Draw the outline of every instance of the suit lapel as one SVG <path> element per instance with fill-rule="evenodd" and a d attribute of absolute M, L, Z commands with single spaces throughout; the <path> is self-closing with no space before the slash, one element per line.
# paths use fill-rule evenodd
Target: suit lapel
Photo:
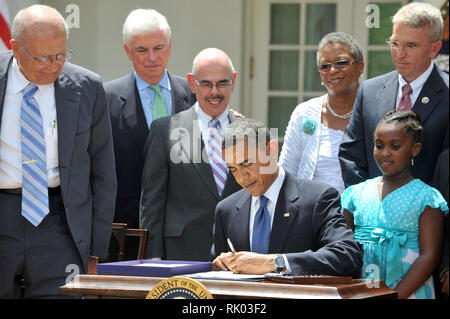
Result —
<path fill-rule="evenodd" d="M 250 216 L 251 194 L 246 191 L 242 191 L 243 195 L 237 202 L 235 208 L 235 214 L 232 218 L 233 233 L 229 235 L 237 251 L 250 251 L 249 221 Z"/>
<path fill-rule="evenodd" d="M 388 78 L 386 82 L 384 83 L 382 88 L 377 92 L 377 101 L 379 101 L 379 104 L 375 106 L 378 111 L 378 117 L 379 119 L 383 118 L 386 113 L 391 110 L 394 110 L 396 106 L 396 101 L 398 86 L 398 72 L 392 72 L 392 76 Z M 377 122 L 378 124 L 378 119 Z"/>
<path fill-rule="evenodd" d="M 180 93 L 184 92 L 184 90 L 180 85 L 178 81 L 168 73 L 168 77 L 170 82 L 171 87 L 172 105 L 172 114 L 174 114 L 179 113 L 179 112 L 189 108 L 191 105 L 185 101 L 184 97 L 185 96 Z"/>
<path fill-rule="evenodd" d="M 65 73 L 61 73 L 54 85 L 55 87 L 55 100 L 57 116 L 58 138 L 58 153 L 60 170 L 61 186 L 64 194 L 66 194 L 66 189 L 68 185 L 68 168 L 71 161 L 76 131 L 80 99 L 80 93 L 76 91 L 75 84 Z"/>
<path fill-rule="evenodd" d="M 417 112 L 423 122 L 427 121 L 426 120 L 436 107 L 440 103 L 442 99 L 442 93 L 445 87 L 445 85 L 441 78 L 436 66 L 435 64 L 432 72 L 425 83 L 413 107 L 413 111 Z"/>
<path fill-rule="evenodd" d="M 128 88 L 124 90 L 125 94 L 121 95 L 121 107 L 124 119 L 127 126 L 139 152 L 139 154 L 142 153 L 143 148 L 148 135 L 148 128 L 143 110 L 142 104 L 136 87 L 134 74 L 132 73 L 129 80 L 128 84 Z"/>
<path fill-rule="evenodd" d="M 284 181 L 279 194 L 275 210 L 270 238 L 269 253 L 279 253 L 283 251 L 287 239 L 292 225 L 298 213 L 298 209 L 294 204 L 299 198 L 296 181 L 286 174 Z"/>
<path fill-rule="evenodd" d="M 1 130 L 1 125 L 2 117 L 3 107 L 6 91 L 7 81 L 8 75 L 8 71 L 13 59 L 13 57 L 12 52 L 9 58 L 5 58 L 0 66 L 0 128 Z"/>
<path fill-rule="evenodd" d="M 214 179 L 212 171 L 210 165 L 203 160 L 204 146 L 195 108 L 192 107 L 186 111 L 187 116 L 183 118 L 183 122 L 180 126 L 185 128 L 189 136 L 190 145 L 184 145 L 183 150 L 190 160 L 191 163 L 196 170 L 202 180 L 213 195 L 218 200 L 219 198 L 217 188 Z"/>
<path fill-rule="evenodd" d="M 210 165 L 203 160 L 203 153 L 206 158 L 208 156 L 204 150 L 205 146 L 202 137 L 199 125 L 198 124 L 197 114 L 195 111 L 195 107 L 192 107 L 186 111 L 189 115 L 184 120 L 182 127 L 184 127 L 190 135 L 191 146 L 183 147 L 184 154 L 188 156 L 191 162 L 205 184 L 217 200 L 219 200 L 219 195 L 213 173 Z M 232 185 L 231 172 L 229 171 L 223 192 L 224 194 Z M 229 116 L 230 123 L 236 119 L 236 117 L 230 113 Z M 188 155 L 188 150 L 190 150 Z"/>

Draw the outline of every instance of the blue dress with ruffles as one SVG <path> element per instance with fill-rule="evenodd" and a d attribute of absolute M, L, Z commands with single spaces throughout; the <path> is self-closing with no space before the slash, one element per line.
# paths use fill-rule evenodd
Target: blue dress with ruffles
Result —
<path fill-rule="evenodd" d="M 342 207 L 354 215 L 355 239 L 363 245 L 363 259 L 362 278 L 373 280 L 383 280 L 391 289 L 395 288 L 408 271 L 419 255 L 419 219 L 426 207 L 439 208 L 445 215 L 449 211 L 445 200 L 438 190 L 426 184 L 419 179 L 415 179 L 390 193 L 381 201 L 378 193 L 377 186 L 380 176 L 350 187 L 342 193 L 341 198 Z M 428 299 L 434 299 L 434 284 L 431 274 L 427 281 L 409 297 L 411 298 Z"/>

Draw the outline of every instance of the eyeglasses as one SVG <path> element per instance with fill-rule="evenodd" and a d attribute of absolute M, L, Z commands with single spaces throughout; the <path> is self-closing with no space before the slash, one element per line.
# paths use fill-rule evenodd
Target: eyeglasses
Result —
<path fill-rule="evenodd" d="M 203 81 L 199 82 L 196 78 L 195 80 L 196 82 L 199 87 L 206 90 L 212 90 L 215 86 L 218 90 L 222 90 L 227 88 L 231 86 L 232 85 L 232 81 L 227 80 L 223 80 L 218 82 L 215 84 L 209 81 Z"/>
<path fill-rule="evenodd" d="M 39 57 L 33 56 L 33 54 L 29 51 L 27 47 L 23 45 L 20 41 L 16 40 L 15 41 L 17 42 L 23 47 L 36 63 L 39 67 L 44 68 L 50 66 L 53 62 L 55 59 L 57 63 L 63 63 L 70 60 L 70 59 L 72 55 L 72 49 L 69 48 L 65 53 L 61 53 L 54 56 L 50 55 L 51 56 L 43 56 Z"/>
<path fill-rule="evenodd" d="M 330 63 L 322 64 L 318 65 L 318 70 L 321 72 L 327 72 L 331 70 L 331 69 L 333 65 L 335 69 L 340 70 L 345 68 L 357 62 L 355 61 L 351 62 L 347 60 L 341 60 L 343 61 L 338 61 L 334 63 Z"/>
<path fill-rule="evenodd" d="M 392 40 L 388 38 L 386 41 L 386 42 L 390 47 L 391 49 L 398 50 L 399 50 L 401 46 L 404 49 L 408 51 L 413 50 L 419 47 L 419 45 L 415 43 L 411 42 L 404 43 L 402 44 L 399 42 L 395 40 Z"/>

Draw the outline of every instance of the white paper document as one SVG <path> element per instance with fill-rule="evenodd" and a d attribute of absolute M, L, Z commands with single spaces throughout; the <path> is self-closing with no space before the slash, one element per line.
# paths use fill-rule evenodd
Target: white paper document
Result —
<path fill-rule="evenodd" d="M 193 278 L 198 279 L 202 279 L 223 280 L 246 281 L 259 281 L 264 280 L 264 275 L 237 274 L 236 274 L 231 271 L 210 271 L 208 272 L 203 272 L 184 275 L 184 276 Z"/>

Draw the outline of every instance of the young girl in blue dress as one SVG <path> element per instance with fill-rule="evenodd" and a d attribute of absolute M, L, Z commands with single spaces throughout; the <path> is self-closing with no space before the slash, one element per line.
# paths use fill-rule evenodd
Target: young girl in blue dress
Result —
<path fill-rule="evenodd" d="M 383 280 L 392 289 L 398 292 L 398 298 L 414 298 L 429 299 L 434 298 L 434 288 L 432 273 L 439 262 L 443 232 L 443 219 L 448 210 L 447 204 L 439 191 L 411 176 L 410 169 L 415 157 L 419 154 L 421 147 L 420 141 L 422 126 L 419 116 L 413 111 L 389 111 L 378 124 L 375 131 L 374 158 L 383 175 L 349 187 L 342 194 L 342 205 L 347 223 L 355 232 L 355 239 L 362 244 L 364 254 L 363 261 L 362 277 L 374 280 Z"/>

